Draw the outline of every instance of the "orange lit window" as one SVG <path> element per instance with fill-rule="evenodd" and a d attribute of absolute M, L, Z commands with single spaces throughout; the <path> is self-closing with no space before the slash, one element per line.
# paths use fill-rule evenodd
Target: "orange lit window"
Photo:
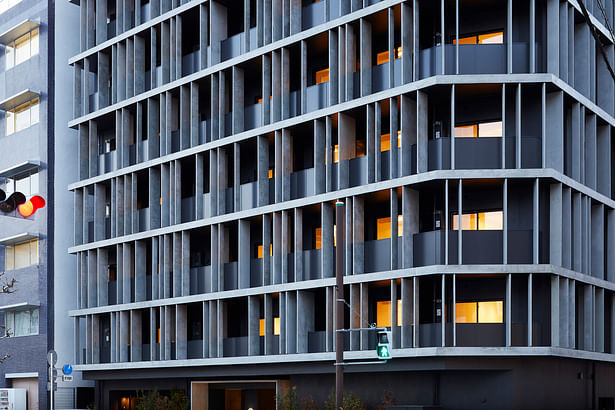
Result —
<path fill-rule="evenodd" d="M 329 81 L 329 68 L 325 68 L 327 69 L 320 70 L 316 72 L 315 76 L 315 80 L 316 84 L 320 84 Z"/>
<path fill-rule="evenodd" d="M 389 61 L 389 51 L 384 51 L 376 54 L 376 64 L 379 65 L 386 63 Z"/>
<path fill-rule="evenodd" d="M 262 97 L 257 97 L 256 99 L 256 103 L 262 103 L 263 101 Z M 270 94 L 270 100 L 272 100 L 272 96 Z"/>
<path fill-rule="evenodd" d="M 376 306 L 377 322 L 377 327 L 391 327 L 391 301 L 378 301 Z M 399 298 L 397 301 L 397 326 L 401 326 L 401 301 Z"/>
<path fill-rule="evenodd" d="M 390 149 L 390 133 L 386 133 L 388 134 L 382 134 L 381 137 L 381 152 L 389 151 Z M 401 132 L 399 129 L 397 132 L 398 137 L 397 140 L 397 147 L 401 149 Z"/>
<path fill-rule="evenodd" d="M 377 240 L 391 238 L 391 232 L 390 217 L 386 217 L 384 218 L 378 218 L 376 222 L 377 222 Z M 403 216 L 399 214 L 397 219 L 398 223 L 398 237 L 401 237 L 403 234 Z"/>
<path fill-rule="evenodd" d="M 263 245 L 258 245 L 257 250 L 257 258 L 259 259 L 263 258 Z M 273 256 L 272 245 L 271 243 L 270 246 L 270 256 Z"/>
<path fill-rule="evenodd" d="M 459 138 L 476 137 L 502 137 L 502 121 L 493 121 L 460 126 L 455 126 L 455 137 Z"/>
<path fill-rule="evenodd" d="M 484 301 L 482 302 L 470 302 L 456 303 L 455 309 L 456 323 L 503 323 L 503 301 Z"/>
<path fill-rule="evenodd" d="M 160 343 L 160 338 L 161 334 L 160 329 L 159 327 L 157 330 L 157 343 Z"/>
<path fill-rule="evenodd" d="M 462 214 L 462 230 L 503 230 L 503 211 L 493 211 L 491 212 L 485 212 Z M 459 230 L 458 214 L 453 216 L 452 226 L 453 226 L 452 230 Z"/>
<path fill-rule="evenodd" d="M 274 321 L 274 335 L 279 335 L 280 333 L 280 318 L 275 316 Z M 259 322 L 259 336 L 264 336 L 265 334 L 265 319 L 260 319 Z"/>
<path fill-rule="evenodd" d="M 396 54 L 395 58 L 397 59 L 402 58 L 402 47 L 400 46 L 396 48 Z"/>
<path fill-rule="evenodd" d="M 273 178 L 273 169 L 269 169 L 268 173 L 268 177 L 269 179 Z"/>
<path fill-rule="evenodd" d="M 339 145 L 337 144 L 335 145 L 334 146 L 334 150 L 333 155 L 334 163 L 337 163 L 339 160 Z"/>
<path fill-rule="evenodd" d="M 322 230 L 319 226 L 319 228 L 315 228 L 315 249 L 321 249 L 322 247 Z M 333 228 L 333 236 L 334 248 L 336 245 L 336 225 L 334 225 Z"/>
<path fill-rule="evenodd" d="M 503 31 L 498 31 L 500 32 L 495 32 L 475 35 L 463 37 L 459 38 L 459 44 L 503 44 Z M 456 44 L 456 40 L 453 38 L 453 44 Z"/>

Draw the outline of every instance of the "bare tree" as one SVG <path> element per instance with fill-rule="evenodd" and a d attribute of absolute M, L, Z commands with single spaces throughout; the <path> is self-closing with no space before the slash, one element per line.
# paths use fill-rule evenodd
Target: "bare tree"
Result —
<path fill-rule="evenodd" d="M 10 294 L 16 292 L 15 285 L 17 281 L 15 278 L 8 279 L 4 277 L 5 272 L 0 272 L 0 294 Z M 0 336 L 0 339 L 7 338 L 11 336 L 10 329 L 7 328 L 6 325 L 1 325 L 0 330 L 4 331 L 2 336 Z M 11 356 L 7 354 L 5 354 L 0 356 L 0 363 L 3 362 Z"/>

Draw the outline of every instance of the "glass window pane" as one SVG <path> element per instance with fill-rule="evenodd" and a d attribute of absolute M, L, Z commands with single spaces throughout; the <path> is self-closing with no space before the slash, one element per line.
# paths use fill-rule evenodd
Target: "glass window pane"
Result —
<path fill-rule="evenodd" d="M 280 335 L 280 319 L 279 317 L 275 317 L 274 320 L 274 335 Z"/>
<path fill-rule="evenodd" d="M 35 309 L 31 311 L 30 332 L 30 334 L 38 334 L 39 322 L 39 309 Z"/>
<path fill-rule="evenodd" d="M 37 99 L 36 101 L 30 108 L 30 112 L 31 116 L 30 125 L 34 124 L 39 122 L 39 103 Z"/>
<path fill-rule="evenodd" d="M 30 126 L 30 110 L 28 109 L 23 109 L 15 112 L 15 131 L 19 131 L 24 129 Z"/>
<path fill-rule="evenodd" d="M 14 269 L 14 247 L 12 246 L 6 246 L 5 253 L 5 258 L 6 256 L 5 263 L 6 267 L 5 268 L 6 270 L 10 270 Z"/>
<path fill-rule="evenodd" d="M 377 327 L 391 327 L 391 301 L 378 301 L 376 306 L 377 322 Z"/>
<path fill-rule="evenodd" d="M 15 255 L 14 268 L 19 269 L 30 265 L 30 247 L 28 242 L 20 244 L 14 246 L 15 251 Z"/>
<path fill-rule="evenodd" d="M 387 218 L 378 218 L 377 221 L 377 240 L 389 238 L 391 237 L 391 226 L 390 217 L 385 217 Z"/>
<path fill-rule="evenodd" d="M 31 194 L 33 194 L 40 193 L 39 188 L 39 177 L 38 173 L 37 173 L 30 176 L 30 190 Z"/>
<path fill-rule="evenodd" d="M 465 302 L 463 303 L 456 303 L 455 308 L 455 317 L 456 323 L 477 323 L 477 302 Z"/>
<path fill-rule="evenodd" d="M 31 56 L 35 55 L 39 53 L 39 31 L 40 30 L 36 29 L 31 32 Z"/>
<path fill-rule="evenodd" d="M 459 126 L 455 126 L 455 137 L 458 138 L 477 137 L 478 135 L 478 128 L 476 124 L 472 124 L 474 125 Z"/>
<path fill-rule="evenodd" d="M 478 137 L 502 137 L 502 121 L 497 121 L 493 122 L 482 123 L 478 125 Z"/>
<path fill-rule="evenodd" d="M 14 313 L 12 312 L 6 312 L 5 315 L 5 325 L 6 329 L 5 330 L 5 334 L 9 333 L 12 337 L 14 334 Z"/>
<path fill-rule="evenodd" d="M 6 135 L 9 135 L 15 132 L 15 117 L 13 112 L 7 110 L 6 115 Z"/>
<path fill-rule="evenodd" d="M 503 211 L 494 211 L 492 212 L 487 212 L 479 213 L 479 225 L 478 230 L 503 230 Z"/>
<path fill-rule="evenodd" d="M 15 66 L 25 61 L 30 58 L 30 43 L 29 38 L 30 36 L 29 33 L 21 37 L 15 41 Z"/>
<path fill-rule="evenodd" d="M 29 196 L 30 194 L 30 179 L 27 177 L 15 181 L 15 186 L 17 191 L 22 192 L 25 196 Z"/>
<path fill-rule="evenodd" d="M 30 264 L 33 265 L 38 264 L 38 258 L 39 252 L 38 247 L 39 249 L 39 244 L 38 240 L 34 239 L 36 240 L 30 241 Z"/>
<path fill-rule="evenodd" d="M 474 34 L 474 36 L 464 37 L 459 38 L 459 44 L 476 44 L 477 42 L 477 38 Z M 454 38 L 453 40 L 453 44 L 456 44 L 456 40 Z"/>
<path fill-rule="evenodd" d="M 30 315 L 29 311 L 19 311 L 15 313 L 15 336 L 22 336 L 30 334 Z"/>
<path fill-rule="evenodd" d="M 13 67 L 14 65 L 14 48 L 11 46 L 6 46 L 5 51 L 5 56 L 6 68 L 7 70 Z"/>
<path fill-rule="evenodd" d="M 503 44 L 503 32 L 496 32 L 494 33 L 482 34 L 478 36 L 478 43 L 481 44 Z"/>
<path fill-rule="evenodd" d="M 478 323 L 503 323 L 503 301 L 489 301 L 485 302 L 478 302 Z"/>

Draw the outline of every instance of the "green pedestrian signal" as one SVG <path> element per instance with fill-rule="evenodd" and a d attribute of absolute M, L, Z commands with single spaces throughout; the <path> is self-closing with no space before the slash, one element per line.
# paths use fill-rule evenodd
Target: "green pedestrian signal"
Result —
<path fill-rule="evenodd" d="M 382 331 L 378 331 L 377 338 L 378 343 L 377 348 L 377 355 L 379 359 L 391 359 L 391 331 L 384 330 Z"/>

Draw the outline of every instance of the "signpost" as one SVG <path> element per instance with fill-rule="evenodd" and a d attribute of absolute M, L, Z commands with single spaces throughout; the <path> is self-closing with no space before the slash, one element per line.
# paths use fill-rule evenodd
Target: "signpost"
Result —
<path fill-rule="evenodd" d="M 69 382 L 73 380 L 73 376 L 72 375 L 73 369 L 71 364 L 65 364 L 62 368 L 62 373 L 64 374 L 59 374 L 58 369 L 54 366 L 57 364 L 58 356 L 56 351 L 52 349 L 48 352 L 47 359 L 49 366 L 49 380 L 47 384 L 47 388 L 50 392 L 50 409 L 53 410 L 54 408 L 54 393 L 57 389 L 57 379 L 61 378 L 62 382 Z"/>

